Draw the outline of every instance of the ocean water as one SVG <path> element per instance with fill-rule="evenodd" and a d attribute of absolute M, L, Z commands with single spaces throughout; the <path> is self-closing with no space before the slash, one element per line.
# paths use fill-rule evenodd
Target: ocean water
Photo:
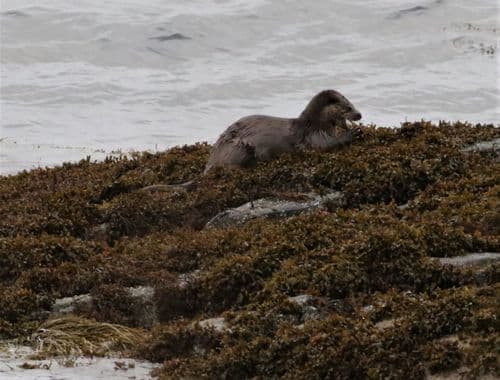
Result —
<path fill-rule="evenodd" d="M 498 0 L 317 0 L 309 2 L 298 0 L 275 1 L 271 0 L 119 0 L 0 0 L 0 60 L 1 64 L 0 103 L 0 174 L 81 159 L 89 155 L 96 160 L 112 152 L 159 151 L 175 145 L 204 141 L 213 142 L 226 127 L 240 117 L 251 114 L 265 114 L 290 117 L 297 116 L 311 97 L 321 89 L 334 88 L 346 95 L 363 114 L 363 122 L 395 127 L 405 120 L 460 120 L 500 123 L 499 57 L 500 13 Z"/>

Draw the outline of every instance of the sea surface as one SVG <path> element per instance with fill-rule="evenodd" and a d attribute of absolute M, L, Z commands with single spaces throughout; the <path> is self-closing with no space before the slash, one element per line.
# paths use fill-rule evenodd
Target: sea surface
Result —
<path fill-rule="evenodd" d="M 265 114 L 290 117 L 297 116 L 311 97 L 321 89 L 334 88 L 346 95 L 363 114 L 363 122 L 398 127 L 404 120 L 458 120 L 489 123 L 500 123 L 499 62 L 500 13 L 498 0 L 282 0 L 108 0 L 0 0 L 0 126 L 0 175 L 40 166 L 51 166 L 84 158 L 101 159 L 108 154 L 143 150 L 160 151 L 176 145 L 204 141 L 213 142 L 226 127 L 240 117 L 251 114 Z"/>

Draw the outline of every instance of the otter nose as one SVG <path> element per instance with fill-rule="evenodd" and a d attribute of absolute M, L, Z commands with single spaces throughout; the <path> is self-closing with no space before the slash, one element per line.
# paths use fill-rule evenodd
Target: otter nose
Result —
<path fill-rule="evenodd" d="M 361 119 L 362 117 L 361 113 L 360 112 L 356 112 L 354 113 L 353 114 L 352 119 L 353 121 L 357 121 Z"/>

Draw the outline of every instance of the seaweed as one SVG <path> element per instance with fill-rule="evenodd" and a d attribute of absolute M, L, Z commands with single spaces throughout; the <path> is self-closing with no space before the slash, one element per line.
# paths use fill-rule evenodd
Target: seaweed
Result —
<path fill-rule="evenodd" d="M 63 318 L 50 319 L 43 323 L 37 331 L 33 333 L 32 338 L 36 343 L 38 349 L 37 354 L 38 357 L 48 357 L 65 355 L 72 356 L 88 355 L 93 356 L 104 356 L 117 351 L 122 351 L 136 347 L 141 344 L 144 340 L 145 335 L 143 331 L 109 323 L 101 323 L 87 319 L 75 317 L 65 317 Z"/>
<path fill-rule="evenodd" d="M 470 144 L 500 137 L 500 129 L 495 125 L 421 122 L 403 123 L 400 129 L 365 126 L 363 137 L 352 144 L 328 152 L 298 151 L 247 169 L 220 168 L 202 175 L 210 147 L 206 144 L 178 147 L 157 154 L 143 153 L 93 163 L 89 160 L 0 177 L 0 290 L 0 339 L 26 338 L 43 326 L 62 332 L 77 330 L 84 334 L 74 339 L 85 344 L 53 343 L 54 352 L 106 353 L 102 344 L 109 332 L 118 330 L 132 334 L 120 350 L 132 350 L 138 356 L 165 363 L 156 373 L 161 378 L 339 378 L 425 378 L 429 373 L 476 378 L 485 374 L 499 375 L 498 264 L 492 264 L 480 270 L 441 265 L 437 258 L 457 256 L 471 252 L 500 252 L 499 205 L 500 184 L 498 151 L 467 152 L 462 149 Z M 260 219 L 221 229 L 204 229 L 205 223 L 219 212 L 259 198 L 302 199 L 309 191 L 321 194 L 334 190 L 344 193 L 345 204 L 280 220 Z M 147 332 L 136 329 L 142 322 L 129 287 L 153 287 L 158 323 Z M 89 293 L 92 297 L 91 308 L 75 309 L 76 315 L 54 322 L 51 310 L 54 299 Z M 190 188 L 159 192 L 140 191 L 143 187 L 159 183 L 174 184 L 192 180 Z M 212 317 L 224 318 L 226 328 L 219 330 L 203 327 L 199 322 Z M 95 328 L 104 339 L 90 333 Z"/>

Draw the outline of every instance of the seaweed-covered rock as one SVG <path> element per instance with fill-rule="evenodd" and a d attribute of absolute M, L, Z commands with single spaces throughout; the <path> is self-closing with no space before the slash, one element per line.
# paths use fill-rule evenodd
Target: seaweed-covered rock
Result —
<path fill-rule="evenodd" d="M 483 266 L 491 263 L 500 261 L 500 253 L 486 252 L 481 253 L 472 253 L 467 255 L 448 258 L 446 257 L 438 259 L 440 263 L 445 265 L 460 266 Z"/>
<path fill-rule="evenodd" d="M 149 328 L 153 326 L 158 320 L 156 305 L 153 299 L 154 293 L 154 288 L 143 286 L 129 288 L 125 288 L 117 286 L 103 286 L 94 289 L 91 294 L 85 294 L 61 298 L 54 301 L 51 312 L 51 316 L 58 316 L 75 313 L 88 316 L 96 317 L 97 319 L 134 326 Z"/>
<path fill-rule="evenodd" d="M 481 141 L 466 147 L 461 150 L 464 152 L 486 152 L 490 151 L 494 153 L 498 153 L 499 150 L 500 152 L 500 138 L 497 138 L 490 141 Z"/>
<path fill-rule="evenodd" d="M 139 333 L 145 340 L 131 346 L 136 354 L 164 364 L 156 373 L 161 379 L 176 378 L 374 378 L 415 378 L 459 373 L 466 377 L 500 376 L 497 358 L 499 338 L 498 311 L 499 292 L 497 254 L 500 250 L 500 172 L 496 142 L 500 137 L 499 126 L 463 123 L 404 122 L 400 129 L 365 127 L 362 139 L 329 152 L 297 151 L 246 169 L 217 169 L 202 175 L 210 148 L 207 144 L 179 147 L 160 153 L 108 159 L 101 163 L 81 162 L 0 177 L 0 338 L 27 338 L 55 310 L 108 323 L 146 327 L 151 331 Z M 188 191 L 143 192 L 138 189 L 158 183 L 174 184 L 194 180 Z M 454 265 L 468 261 L 471 251 L 476 265 Z M 221 223 L 219 228 L 204 228 L 208 221 Z"/>
<path fill-rule="evenodd" d="M 228 329 L 226 322 L 225 324 L 225 319 L 222 317 L 217 317 L 215 318 L 211 318 L 203 320 L 198 322 L 198 326 L 202 328 L 203 329 L 212 329 L 218 332 L 222 332 Z"/>

